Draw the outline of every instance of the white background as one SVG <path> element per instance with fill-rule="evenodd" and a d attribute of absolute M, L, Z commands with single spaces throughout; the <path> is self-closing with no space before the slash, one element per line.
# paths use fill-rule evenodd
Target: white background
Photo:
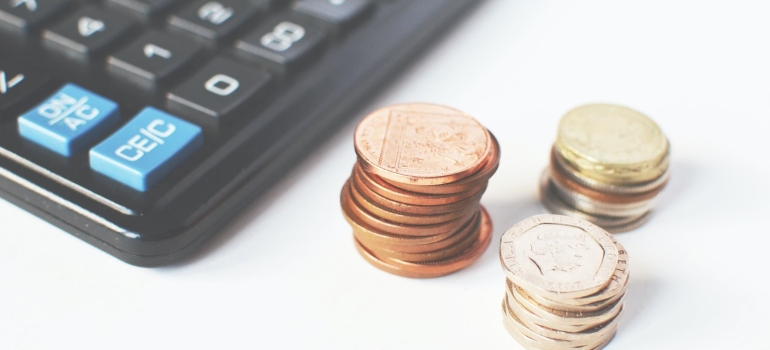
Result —
<path fill-rule="evenodd" d="M 770 67 L 770 22 L 767 2 L 641 1 L 535 1 L 489 0 L 383 93 L 367 110 L 394 103 L 422 101 L 447 104 L 472 114 L 496 135 L 502 146 L 502 163 L 482 201 L 493 217 L 495 240 L 477 263 L 455 275 L 427 280 L 406 279 L 381 272 L 359 258 L 338 207 L 338 194 L 355 160 L 352 142 L 353 122 L 343 128 L 269 194 L 265 200 L 252 206 L 194 259 L 179 265 L 152 269 L 133 267 L 113 258 L 2 200 L 0 205 L 0 349 L 209 349 L 213 348 L 374 349 L 516 349 L 520 347 L 502 328 L 500 309 L 505 279 L 498 261 L 499 236 L 519 219 L 545 212 L 537 198 L 537 178 L 546 165 L 560 115 L 578 105 L 593 102 L 618 103 L 634 108 L 656 119 L 672 143 L 672 178 L 650 222 L 634 232 L 616 235 L 630 253 L 631 280 L 619 333 L 607 349 L 770 349 L 769 217 Z"/>

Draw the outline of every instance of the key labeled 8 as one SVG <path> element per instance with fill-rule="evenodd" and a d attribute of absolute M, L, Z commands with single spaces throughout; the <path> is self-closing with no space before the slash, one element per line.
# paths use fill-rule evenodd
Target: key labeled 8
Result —
<path fill-rule="evenodd" d="M 286 21 L 282 21 L 274 27 L 273 31 L 266 34 L 261 38 L 261 44 L 270 49 L 281 52 L 285 51 L 291 48 L 293 44 L 301 40 L 305 35 L 305 30 L 301 25 Z"/>

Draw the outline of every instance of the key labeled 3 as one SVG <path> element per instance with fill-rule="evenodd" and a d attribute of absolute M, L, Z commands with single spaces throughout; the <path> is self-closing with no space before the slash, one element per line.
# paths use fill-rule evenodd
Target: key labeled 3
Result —
<path fill-rule="evenodd" d="M 119 122 L 119 111 L 116 103 L 73 84 L 67 84 L 41 104 L 19 117 L 18 122 L 19 132 L 22 137 L 67 157 L 84 148 L 104 135 Z"/>
<path fill-rule="evenodd" d="M 90 161 L 92 169 L 138 191 L 145 191 L 158 182 L 191 155 L 203 144 L 203 138 L 201 128 L 173 116 L 151 107 L 147 107 L 132 120 L 117 132 L 92 149 L 90 153 Z"/>

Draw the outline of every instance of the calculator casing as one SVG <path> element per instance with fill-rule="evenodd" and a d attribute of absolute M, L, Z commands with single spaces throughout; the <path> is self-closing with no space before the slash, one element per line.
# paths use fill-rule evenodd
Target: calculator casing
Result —
<path fill-rule="evenodd" d="M 5 118 L 0 124 L 0 196 L 98 248 L 130 264 L 149 267 L 167 265 L 189 256 L 277 182 L 321 142 L 337 132 L 341 125 L 357 114 L 370 97 L 475 6 L 476 0 L 432 0 L 428 1 L 382 0 L 388 6 L 378 6 L 366 20 L 343 37 L 333 38 L 329 46 L 315 61 L 294 75 L 284 78 L 234 124 L 205 129 L 206 146 L 147 193 L 141 193 L 88 171 L 88 157 L 82 154 L 66 161 L 29 147 L 18 134 L 16 123 Z M 65 61 L 53 63 L 35 47 L 4 38 L 0 43 L 12 50 L 0 50 L 0 59 L 10 59 L 29 67 L 39 67 L 50 73 L 61 83 L 70 81 L 117 100 L 124 116 L 133 115 L 146 105 L 167 109 L 161 97 L 111 85 L 99 72 L 103 67 L 87 68 Z M 45 93 L 52 93 L 59 85 L 52 85 Z"/>

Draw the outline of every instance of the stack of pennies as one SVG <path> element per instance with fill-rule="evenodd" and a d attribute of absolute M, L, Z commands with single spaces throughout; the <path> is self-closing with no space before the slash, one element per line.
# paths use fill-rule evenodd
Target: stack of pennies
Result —
<path fill-rule="evenodd" d="M 491 241 L 492 225 L 489 215 L 479 203 L 489 180 L 499 165 L 500 151 L 498 143 L 490 132 L 469 115 L 447 107 L 429 104 L 402 104 L 379 109 L 366 116 L 357 127 L 354 140 L 358 161 L 342 190 L 341 203 L 343 213 L 353 230 L 356 247 L 365 260 L 381 270 L 400 276 L 420 278 L 438 277 L 464 268 L 480 257 Z"/>
<path fill-rule="evenodd" d="M 553 213 L 578 217 L 592 222 L 613 233 L 628 231 L 637 227 L 646 221 L 653 206 L 655 198 L 665 187 L 669 177 L 669 142 L 655 122 L 639 112 L 620 106 L 600 104 L 582 106 L 568 112 L 560 121 L 557 139 L 552 149 L 549 168 L 543 173 L 540 183 L 540 191 L 542 203 Z"/>
<path fill-rule="evenodd" d="M 506 294 L 502 303 L 504 327 L 515 339 L 527 349 L 597 349 L 608 344 L 616 333 L 619 317 L 624 307 L 624 299 L 629 277 L 627 252 L 608 232 L 585 220 L 561 215 L 537 215 L 521 221 L 503 234 L 500 247 L 500 259 L 506 274 Z"/>

